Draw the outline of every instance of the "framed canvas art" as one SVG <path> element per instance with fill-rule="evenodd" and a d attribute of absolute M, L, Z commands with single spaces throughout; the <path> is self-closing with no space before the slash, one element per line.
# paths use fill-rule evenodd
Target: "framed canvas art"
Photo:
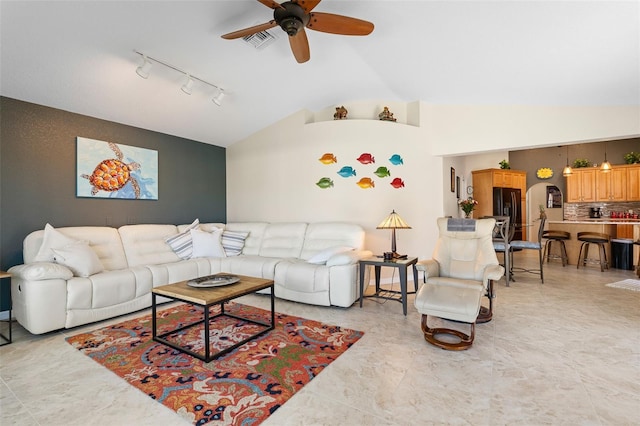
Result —
<path fill-rule="evenodd" d="M 456 182 L 455 178 L 456 178 L 455 170 L 452 166 L 450 169 L 450 188 L 451 192 L 455 192 L 456 188 Z"/>
<path fill-rule="evenodd" d="M 158 151 L 142 148 L 85 138 L 77 136 L 77 165 L 76 176 L 77 182 L 76 197 L 131 199 L 158 200 Z"/>

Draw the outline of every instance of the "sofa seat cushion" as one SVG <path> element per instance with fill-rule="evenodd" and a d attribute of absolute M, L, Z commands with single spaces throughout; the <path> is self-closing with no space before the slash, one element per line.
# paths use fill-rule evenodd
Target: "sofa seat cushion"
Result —
<path fill-rule="evenodd" d="M 153 287 L 174 283 L 221 272 L 221 258 L 192 258 L 192 259 L 180 261 L 181 262 L 145 266 L 150 270 L 152 277 Z"/>
<path fill-rule="evenodd" d="M 89 309 L 102 308 L 120 304 L 134 299 L 150 292 L 152 283 L 151 273 L 146 267 L 136 267 L 113 271 L 107 271 L 87 277 L 73 277 L 67 281 L 67 309 Z"/>
<path fill-rule="evenodd" d="M 238 256 L 234 256 L 221 258 L 221 268 L 222 272 L 241 275 L 251 276 L 266 279 L 274 279 L 275 269 L 277 264 L 283 260 L 280 258 L 276 258 L 259 256 L 245 255 Z"/>
<path fill-rule="evenodd" d="M 308 293 L 323 292 L 327 292 L 329 288 L 330 268 L 324 265 L 318 264 L 312 264 L 300 259 L 284 259 L 276 265 L 274 280 L 279 286 L 285 287 L 291 291 Z"/>

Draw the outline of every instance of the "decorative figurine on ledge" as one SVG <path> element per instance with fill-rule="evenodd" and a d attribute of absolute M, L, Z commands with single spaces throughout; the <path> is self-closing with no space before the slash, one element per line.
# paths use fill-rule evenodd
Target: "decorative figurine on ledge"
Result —
<path fill-rule="evenodd" d="M 388 107 L 385 106 L 383 110 L 379 115 L 379 120 L 386 121 L 391 121 L 395 122 L 397 120 L 393 117 L 393 113 L 390 112 L 388 108 Z"/>
<path fill-rule="evenodd" d="M 334 114 L 334 120 L 340 120 L 347 119 L 347 113 L 348 113 L 347 109 L 343 106 L 339 107 L 336 107 L 336 111 Z"/>

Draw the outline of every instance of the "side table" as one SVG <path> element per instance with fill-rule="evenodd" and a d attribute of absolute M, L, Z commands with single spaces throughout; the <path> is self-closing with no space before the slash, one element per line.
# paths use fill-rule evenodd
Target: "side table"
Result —
<path fill-rule="evenodd" d="M 375 294 L 367 297 L 375 297 L 390 300 L 396 300 L 401 301 L 403 308 L 403 312 L 406 317 L 407 313 L 407 294 L 415 294 L 418 289 L 417 257 L 410 257 L 403 259 L 384 260 L 383 258 L 374 257 L 370 258 L 359 260 L 360 278 L 360 308 L 363 304 L 365 282 L 364 284 L 365 271 L 365 267 L 370 265 L 374 266 L 375 272 L 376 291 Z M 382 266 L 398 268 L 399 274 L 401 291 L 385 290 L 380 288 L 380 280 L 381 270 Z M 407 291 L 407 270 L 410 265 L 413 269 L 414 291 L 410 292 Z"/>
<path fill-rule="evenodd" d="M 0 332 L 0 338 L 4 340 L 4 342 L 0 344 L 2 346 L 12 343 L 12 327 L 11 320 L 12 322 L 11 280 L 11 274 L 4 271 L 0 271 L 0 308 L 0 312 L 4 312 L 8 311 L 9 317 L 7 321 L 8 325 L 8 337 Z M 4 282 L 8 282 L 8 290 L 3 289 Z M 1 296 L 8 295 L 6 302 Z"/>

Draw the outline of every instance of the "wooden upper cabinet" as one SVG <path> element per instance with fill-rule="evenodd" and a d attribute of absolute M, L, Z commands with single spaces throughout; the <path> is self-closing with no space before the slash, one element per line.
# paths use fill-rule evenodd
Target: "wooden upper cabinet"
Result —
<path fill-rule="evenodd" d="M 598 171 L 596 175 L 596 182 L 597 186 L 596 191 L 596 201 L 627 201 L 627 168 L 619 168 L 613 167 L 611 171 L 606 173 Z"/>
<path fill-rule="evenodd" d="M 492 176 L 492 183 L 493 187 L 514 188 L 521 189 L 526 192 L 526 172 L 506 169 L 488 169 Z"/>
<path fill-rule="evenodd" d="M 567 188 L 567 197 L 566 201 L 570 203 L 575 202 L 596 201 L 596 168 L 587 168 L 585 169 L 573 169 L 573 173 L 566 178 Z"/>
<path fill-rule="evenodd" d="M 634 164 L 626 167 L 626 189 L 627 187 L 626 194 L 627 201 L 640 201 L 640 164 Z"/>

